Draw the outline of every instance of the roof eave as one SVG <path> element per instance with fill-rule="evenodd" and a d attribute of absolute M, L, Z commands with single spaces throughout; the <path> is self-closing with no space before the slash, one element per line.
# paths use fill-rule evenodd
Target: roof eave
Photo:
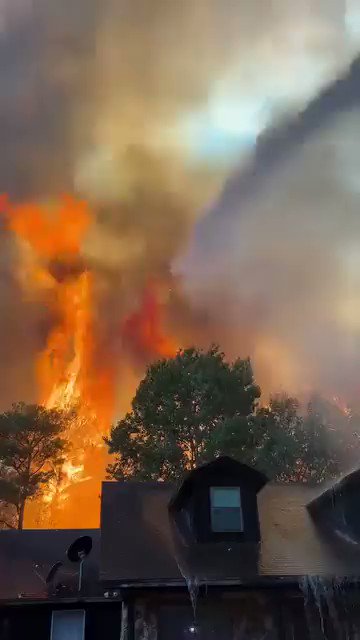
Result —
<path fill-rule="evenodd" d="M 89 596 L 62 598 L 58 598 L 54 597 L 48 598 L 21 597 L 13 598 L 0 599 L 0 607 L 11 606 L 23 606 L 21 605 L 32 606 L 36 605 L 43 606 L 50 605 L 54 606 L 63 605 L 77 605 L 95 603 L 107 603 L 116 601 L 121 603 L 122 599 L 121 596 L 109 598 L 104 595 L 98 595 L 94 596 Z"/>

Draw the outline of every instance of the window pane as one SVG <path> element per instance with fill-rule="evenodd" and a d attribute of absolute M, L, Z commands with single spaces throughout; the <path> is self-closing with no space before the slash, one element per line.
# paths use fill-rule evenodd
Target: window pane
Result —
<path fill-rule="evenodd" d="M 236 531 L 243 531 L 242 514 L 240 508 L 214 508 L 212 511 L 212 527 L 213 531 L 217 532 Z"/>
<path fill-rule="evenodd" d="M 52 617 L 51 640 L 84 640 L 85 616 L 85 612 L 82 610 L 64 610 L 60 611 L 53 611 Z"/>
<path fill-rule="evenodd" d="M 213 487 L 211 490 L 211 501 L 213 507 L 229 507 L 233 508 L 235 507 L 240 508 L 240 487 Z"/>

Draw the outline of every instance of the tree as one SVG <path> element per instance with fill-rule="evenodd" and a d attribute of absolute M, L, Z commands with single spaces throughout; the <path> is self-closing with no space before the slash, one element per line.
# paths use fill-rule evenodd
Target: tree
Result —
<path fill-rule="evenodd" d="M 261 390 L 255 385 L 250 360 L 236 360 L 232 365 L 225 362 L 224 355 L 215 347 L 206 352 L 193 348 L 181 352 L 173 359 L 159 361 L 148 368 L 145 378 L 140 384 L 132 404 L 132 410 L 113 427 L 107 442 L 110 453 L 115 454 L 115 462 L 108 467 L 109 476 L 117 480 L 131 478 L 146 480 L 176 480 L 187 470 L 221 455 L 229 455 L 266 473 L 269 478 L 287 482 L 318 482 L 338 476 L 360 454 L 358 420 L 353 416 L 341 413 L 335 406 L 313 397 L 303 411 L 297 399 L 284 394 L 272 396 L 267 407 L 256 407 Z"/>
<path fill-rule="evenodd" d="M 257 464 L 271 477 L 281 481 L 290 482 L 318 482 L 325 478 L 336 475 L 336 465 L 334 465 L 334 452 L 329 450 L 326 428 L 320 416 L 312 414 L 310 404 L 306 410 L 305 415 L 300 414 L 300 405 L 297 399 L 284 394 L 271 397 L 268 407 L 260 409 L 256 417 L 257 422 L 262 434 L 257 454 Z"/>
<path fill-rule="evenodd" d="M 12 406 L 11 410 L 0 414 L 0 497 L 2 521 L 2 525 L 23 529 L 23 524 L 26 501 L 39 495 L 52 478 L 63 461 L 63 454 L 65 447 L 65 440 L 61 437 L 67 424 L 68 418 L 65 414 L 54 409 L 50 410 L 38 405 L 27 405 L 23 403 L 17 403 Z"/>
<path fill-rule="evenodd" d="M 342 410 L 335 404 L 318 396 L 314 395 L 309 401 L 304 419 L 303 429 L 300 434 L 301 454 L 303 465 L 301 473 L 304 480 L 308 478 L 318 482 L 339 476 L 342 472 L 358 464 L 360 451 L 359 426 L 358 416 Z"/>
<path fill-rule="evenodd" d="M 212 442 L 214 456 L 226 453 L 264 472 L 270 478 L 285 482 L 317 483 L 336 477 L 354 461 L 360 452 L 360 443 L 355 421 L 352 417 L 345 417 L 330 403 L 313 398 L 309 401 L 303 414 L 298 400 L 285 394 L 271 396 L 268 407 L 261 407 L 255 415 L 250 415 L 245 425 L 243 419 L 236 418 L 224 421 Z M 330 421 L 329 413 L 336 418 Z"/>
<path fill-rule="evenodd" d="M 212 443 L 211 450 L 212 457 L 225 454 L 233 457 L 267 474 L 269 478 L 289 480 L 300 454 L 297 438 L 302 426 L 302 417 L 298 414 L 299 402 L 294 398 L 281 395 L 271 397 L 268 407 L 260 407 L 256 413 L 249 416 L 246 420 L 236 417 L 225 421 L 219 427 Z"/>
<path fill-rule="evenodd" d="M 143 380 L 140 384 L 132 403 L 132 410 L 112 428 L 110 437 L 106 439 L 110 452 L 116 455 L 115 463 L 108 467 L 109 475 L 116 479 L 135 477 L 139 479 L 177 479 L 186 469 L 191 469 L 211 458 L 219 426 L 226 420 L 236 419 L 245 421 L 254 411 L 261 391 L 254 382 L 253 373 L 249 359 L 239 359 L 230 365 L 216 346 L 205 352 L 195 348 L 180 351 L 175 358 L 158 361 L 149 367 Z"/>

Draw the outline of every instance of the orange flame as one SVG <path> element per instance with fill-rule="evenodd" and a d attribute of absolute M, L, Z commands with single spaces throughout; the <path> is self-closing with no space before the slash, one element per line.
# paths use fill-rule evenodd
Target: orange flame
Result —
<path fill-rule="evenodd" d="M 91 220 L 90 212 L 86 203 L 76 200 L 69 196 L 63 196 L 61 204 L 53 208 L 39 205 L 35 203 L 12 205 L 7 202 L 6 207 L 8 218 L 8 224 L 15 234 L 28 242 L 39 257 L 51 259 L 62 255 L 73 256 L 79 256 L 81 248 L 81 243 L 88 228 Z"/>
<path fill-rule="evenodd" d="M 40 403 L 48 407 L 57 407 L 64 410 L 76 409 L 76 417 L 71 424 L 67 435 L 71 448 L 58 478 L 45 497 L 45 516 L 39 518 L 40 504 L 35 502 L 27 508 L 26 526 L 99 526 L 99 484 L 105 474 L 106 456 L 101 437 L 107 432 L 114 415 L 116 370 L 114 363 L 100 364 L 94 314 L 94 274 L 87 269 L 82 258 L 82 243 L 93 218 L 86 203 L 65 195 L 56 206 L 44 206 L 34 203 L 12 205 L 6 196 L 0 198 L 0 208 L 5 214 L 8 227 L 14 232 L 20 244 L 29 246 L 34 257 L 29 285 L 42 292 L 55 320 L 47 338 L 45 347 L 36 359 L 35 368 Z M 128 317 L 122 328 L 122 338 L 131 354 L 137 356 L 143 363 L 159 357 L 173 357 L 177 351 L 177 344 L 164 333 L 164 305 L 159 302 L 159 289 L 152 284 L 145 292 L 139 309 Z"/>
<path fill-rule="evenodd" d="M 47 406 L 68 406 L 81 396 L 87 373 L 85 365 L 91 352 L 93 340 L 91 318 L 92 290 L 92 276 L 83 266 L 80 258 L 81 242 L 91 221 L 90 213 L 86 205 L 69 197 L 64 197 L 60 206 L 52 209 L 34 204 L 9 205 L 7 209 L 9 227 L 18 237 L 30 245 L 38 261 L 36 275 L 39 282 L 47 280 L 52 295 L 48 301 L 57 320 L 48 337 L 46 348 L 40 355 L 36 364 L 36 370 L 39 389 L 39 401 Z"/>
<path fill-rule="evenodd" d="M 166 335 L 163 326 L 163 312 L 164 310 L 157 297 L 154 284 L 148 286 L 141 301 L 140 308 L 130 315 L 126 320 L 123 327 L 123 338 L 131 347 L 133 352 L 142 360 L 150 360 L 158 358 L 166 358 L 175 356 L 178 350 L 178 346 L 173 339 Z"/>
<path fill-rule="evenodd" d="M 86 204 L 65 195 L 57 207 L 52 208 L 33 204 L 10 205 L 8 201 L 1 201 L 6 213 L 8 226 L 18 238 L 29 245 L 34 253 L 37 262 L 34 271 L 34 281 L 38 286 L 46 283 L 47 302 L 56 319 L 55 325 L 50 332 L 44 350 L 39 354 L 35 366 L 39 392 L 39 402 L 48 407 L 57 407 L 64 410 L 76 409 L 78 415 L 67 436 L 72 448 L 63 470 L 65 488 L 73 481 L 82 479 L 79 472 L 86 464 L 86 445 L 100 446 L 101 436 L 110 426 L 114 408 L 114 374 L 111 368 L 102 371 L 95 359 L 95 337 L 93 317 L 93 276 L 85 267 L 81 258 L 81 245 L 91 221 L 91 214 Z M 101 472 L 105 471 L 103 460 Z M 51 494 L 46 500 L 51 503 Z"/>

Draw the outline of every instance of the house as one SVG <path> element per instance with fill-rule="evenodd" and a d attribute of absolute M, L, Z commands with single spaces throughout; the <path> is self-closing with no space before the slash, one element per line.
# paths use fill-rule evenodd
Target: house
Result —
<path fill-rule="evenodd" d="M 30 636 L 40 640 L 177 640 L 195 637 L 220 640 L 266 639 L 270 640 L 304 640 L 312 638 L 360 638 L 360 597 L 357 587 L 360 571 L 360 518 L 359 505 L 360 471 L 354 471 L 329 488 L 272 484 L 262 473 L 224 456 L 190 472 L 179 488 L 162 482 L 103 482 L 101 507 L 101 526 L 99 530 L 5 531 L 0 533 L 0 640 L 12 640 Z M 92 550 L 82 562 L 69 562 L 65 550 L 78 538 L 92 541 Z"/>

